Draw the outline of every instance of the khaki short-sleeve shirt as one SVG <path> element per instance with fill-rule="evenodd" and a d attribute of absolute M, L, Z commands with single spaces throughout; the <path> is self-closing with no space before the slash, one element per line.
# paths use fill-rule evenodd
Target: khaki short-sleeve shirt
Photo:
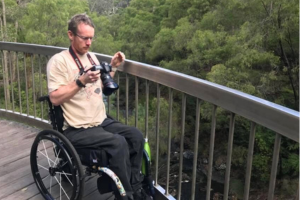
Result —
<path fill-rule="evenodd" d="M 99 79 L 97 82 L 88 84 L 72 97 L 69 101 L 65 102 L 61 105 L 64 115 L 65 121 L 63 129 L 65 130 L 68 126 L 79 128 L 87 128 L 97 126 L 102 123 L 107 116 L 106 115 L 105 105 L 103 101 L 102 94 L 101 80 Z M 47 65 L 47 70 L 48 92 L 50 93 L 58 89 L 59 87 L 67 85 L 72 82 L 76 80 L 79 76 L 79 69 L 71 55 L 67 49 L 63 51 L 54 55 L 49 61 Z M 84 68 L 88 68 L 92 65 L 89 60 L 86 54 L 84 55 L 78 55 L 78 59 L 79 58 Z M 99 62 L 94 54 L 89 53 L 96 64 L 99 64 Z"/>

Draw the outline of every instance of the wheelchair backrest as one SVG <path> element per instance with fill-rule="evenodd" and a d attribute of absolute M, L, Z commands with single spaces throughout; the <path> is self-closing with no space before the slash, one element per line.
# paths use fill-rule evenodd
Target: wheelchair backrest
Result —
<path fill-rule="evenodd" d="M 52 104 L 48 95 L 44 96 L 43 96 L 38 99 L 41 102 L 47 100 L 49 108 L 49 116 L 53 129 L 59 131 L 61 133 L 63 133 L 63 128 L 62 130 L 64 123 L 63 111 L 61 107 L 62 106 L 55 106 Z"/>

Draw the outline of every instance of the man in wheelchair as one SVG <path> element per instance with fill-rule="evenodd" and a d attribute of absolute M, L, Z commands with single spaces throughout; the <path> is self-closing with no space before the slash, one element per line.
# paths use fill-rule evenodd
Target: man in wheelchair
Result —
<path fill-rule="evenodd" d="M 107 154 L 110 169 L 118 176 L 122 183 L 126 192 L 126 198 L 133 200 L 147 199 L 142 191 L 141 178 L 140 174 L 144 144 L 144 139 L 142 134 L 138 129 L 123 124 L 107 116 L 103 99 L 103 81 L 101 81 L 99 70 L 91 69 L 91 67 L 100 65 L 95 55 L 89 51 L 94 35 L 94 25 L 91 19 L 85 14 L 79 14 L 72 17 L 68 24 L 68 36 L 71 44 L 68 50 L 65 50 L 53 56 L 49 61 L 47 65 L 47 75 L 49 98 L 54 106 L 60 105 L 63 111 L 64 118 L 63 133 L 68 138 L 75 148 L 102 148 Z M 125 56 L 122 52 L 118 52 L 111 58 L 112 71 L 108 74 L 113 77 L 117 69 L 125 60 Z M 117 195 L 118 200 L 124 198 Z"/>

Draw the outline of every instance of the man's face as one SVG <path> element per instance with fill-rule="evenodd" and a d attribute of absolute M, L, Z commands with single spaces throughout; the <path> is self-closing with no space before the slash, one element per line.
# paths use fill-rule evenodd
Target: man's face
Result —
<path fill-rule="evenodd" d="M 92 38 L 94 37 L 94 28 L 89 25 L 83 24 L 85 23 L 80 23 L 77 28 L 77 33 L 73 33 L 70 31 L 68 31 L 68 35 L 70 40 L 71 40 L 71 44 L 73 48 L 78 54 L 82 55 L 88 52 L 92 42 Z"/>

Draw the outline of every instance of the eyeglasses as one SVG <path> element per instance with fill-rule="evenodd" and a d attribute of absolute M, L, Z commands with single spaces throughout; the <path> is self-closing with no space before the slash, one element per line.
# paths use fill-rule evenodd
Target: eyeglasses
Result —
<path fill-rule="evenodd" d="M 73 34 L 76 36 L 77 36 L 85 41 L 88 41 L 90 38 L 91 42 L 95 37 L 87 37 L 81 36 L 76 33 Z"/>

